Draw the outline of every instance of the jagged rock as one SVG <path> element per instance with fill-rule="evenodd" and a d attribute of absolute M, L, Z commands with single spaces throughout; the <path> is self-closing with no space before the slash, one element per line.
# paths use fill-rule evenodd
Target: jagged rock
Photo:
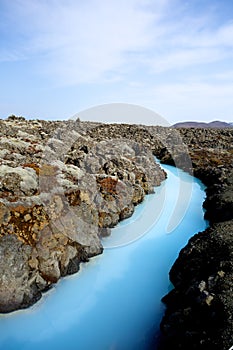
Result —
<path fill-rule="evenodd" d="M 205 216 L 208 221 L 213 222 L 225 221 L 233 219 L 233 170 L 228 172 L 227 181 L 224 181 L 224 186 L 215 185 L 208 187 L 207 193 L 207 197 L 204 203 L 204 207 L 206 210 Z"/>
<path fill-rule="evenodd" d="M 0 306 L 1 312 L 9 312 L 21 307 L 27 306 L 35 301 L 40 297 L 40 293 L 34 287 L 34 276 L 31 275 L 28 262 L 31 251 L 31 247 L 20 242 L 15 235 L 8 235 L 0 239 L 0 268 L 1 272 L 0 277 Z"/>
<path fill-rule="evenodd" d="M 131 140 L 114 139 L 114 143 L 107 138 L 100 141 L 91 135 L 91 130 L 98 128 L 99 124 L 86 123 L 71 121 L 63 122 L 30 121 L 13 116 L 1 122 L 0 136 L 0 237 L 2 260 L 2 268 L 0 312 L 6 312 L 29 306 L 41 297 L 41 293 L 49 288 L 61 277 L 78 271 L 81 262 L 86 262 L 91 257 L 102 253 L 101 236 L 110 234 L 109 229 L 123 219 L 132 215 L 135 205 L 141 202 L 146 194 L 152 192 L 154 186 L 158 186 L 165 178 L 165 173 L 154 163 L 151 151 Z M 11 280 L 11 269 L 14 269 Z"/>
<path fill-rule="evenodd" d="M 170 349 L 204 349 L 229 350 L 233 343 L 233 324 L 232 320 L 233 310 L 232 296 L 233 284 L 233 266 L 232 262 L 233 242 L 233 198 L 232 194 L 233 154 L 232 150 L 233 130 L 180 129 L 180 131 L 188 148 L 194 174 L 202 180 L 207 187 L 207 197 L 204 203 L 205 213 L 205 218 L 210 221 L 210 228 L 192 238 L 181 252 L 170 272 L 170 278 L 175 288 L 163 299 L 167 307 L 166 312 L 161 324 L 163 337 L 159 347 L 156 343 L 152 348 L 163 350 Z M 161 152 L 157 150 L 159 156 L 165 162 L 171 163 L 172 157 L 166 149 Z M 190 171 L 186 166 L 186 170 Z"/>
<path fill-rule="evenodd" d="M 232 321 L 233 309 L 233 301 L 232 297 L 233 283 L 233 222 L 230 221 L 217 224 L 203 232 L 196 235 L 190 239 L 188 245 L 182 249 L 178 258 L 170 271 L 170 279 L 175 288 L 163 299 L 167 306 L 167 310 L 161 325 L 162 330 L 166 338 L 165 345 L 161 348 L 188 349 L 208 349 L 206 348 L 228 350 L 233 340 L 233 325 Z"/>

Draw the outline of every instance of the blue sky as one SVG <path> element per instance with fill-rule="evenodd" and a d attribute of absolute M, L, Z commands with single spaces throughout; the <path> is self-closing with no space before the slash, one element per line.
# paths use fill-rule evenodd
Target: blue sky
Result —
<path fill-rule="evenodd" d="M 233 121 L 233 0 L 190 0 L 4 0 L 0 0 L 0 117 L 3 118 L 11 114 L 22 115 L 28 118 L 57 119 L 67 119 L 78 112 L 97 105 L 112 103 L 125 103 L 141 105 L 158 113 L 171 123 L 184 120 L 201 120 L 205 121 L 218 120 Z"/>

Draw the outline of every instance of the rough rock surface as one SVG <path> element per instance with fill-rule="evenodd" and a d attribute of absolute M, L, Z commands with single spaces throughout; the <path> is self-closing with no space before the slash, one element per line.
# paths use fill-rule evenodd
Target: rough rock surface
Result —
<path fill-rule="evenodd" d="M 135 205 L 141 202 L 146 194 L 153 192 L 154 186 L 158 186 L 165 178 L 165 173 L 153 160 L 152 151 L 131 139 L 97 140 L 88 134 L 88 130 L 99 126 L 94 123 L 82 123 L 78 121 L 52 122 L 37 120 L 28 121 L 21 117 L 12 116 L 5 120 L 0 120 L 0 266 L 1 270 L 0 281 L 0 312 L 8 312 L 31 305 L 41 297 L 42 292 L 47 290 L 61 277 L 78 271 L 80 262 L 87 262 L 89 258 L 102 252 L 101 235 L 109 234 L 109 229 L 133 213 Z"/>
<path fill-rule="evenodd" d="M 233 327 L 232 317 L 233 313 L 232 290 L 233 292 L 233 225 L 232 221 L 215 224 L 204 232 L 198 234 L 191 238 L 187 246 L 182 249 L 178 258 L 170 271 L 170 278 L 175 288 L 163 299 L 167 306 L 167 311 L 161 325 L 163 331 L 166 337 L 166 348 L 189 349 L 229 349 L 232 343 Z"/>
<path fill-rule="evenodd" d="M 174 288 L 163 300 L 167 307 L 166 312 L 161 324 L 161 328 L 163 335 L 163 340 L 158 349 L 202 349 L 229 350 L 233 343 L 233 209 L 233 130 L 195 129 L 179 129 L 181 136 L 187 146 L 192 165 L 192 169 L 188 167 L 188 162 L 180 162 L 180 166 L 186 170 L 192 172 L 204 182 L 207 187 L 206 192 L 207 196 L 204 203 L 205 213 L 205 218 L 209 220 L 210 226 L 207 230 L 198 234 L 191 238 L 187 245 L 180 253 L 170 272 L 170 278 Z M 166 163 L 175 163 L 181 160 L 176 150 L 172 156 L 166 149 L 158 152 L 160 159 Z M 168 129 L 164 131 L 168 134 L 174 133 Z M 153 348 L 157 348 L 157 344 Z"/>
<path fill-rule="evenodd" d="M 232 202 L 233 180 L 233 129 L 206 129 L 149 127 L 123 124 L 104 125 L 99 123 L 89 123 L 70 121 L 64 122 L 26 121 L 22 118 L 11 117 L 6 121 L 0 121 L 0 207 L 1 231 L 0 247 L 1 263 L 0 290 L 0 311 L 5 312 L 28 306 L 41 296 L 41 292 L 50 287 L 59 277 L 78 270 L 79 263 L 102 251 L 100 236 L 109 234 L 109 228 L 113 226 L 120 220 L 132 214 L 134 205 L 141 202 L 145 194 L 151 192 L 154 185 L 159 185 L 165 174 L 157 167 L 153 165 L 151 150 L 162 162 L 175 165 L 200 178 L 207 187 L 206 191 L 207 195 L 204 206 L 210 226 L 207 230 L 194 236 L 181 252 L 170 273 L 171 280 L 175 288 L 163 300 L 168 307 L 161 324 L 163 339 L 159 349 L 205 349 L 228 350 L 233 344 L 232 313 L 233 309 L 233 271 L 232 258 L 233 206 Z"/>
<path fill-rule="evenodd" d="M 100 139 L 107 137 L 122 135 L 129 139 L 131 134 L 139 142 L 144 142 L 162 162 L 174 165 L 185 170 L 201 179 L 207 187 L 206 192 L 207 196 L 204 205 L 206 218 L 210 223 L 210 227 L 192 238 L 187 245 L 181 252 L 170 273 L 170 277 L 175 289 L 162 299 L 167 307 L 165 315 L 161 323 L 161 330 L 163 335 L 160 345 L 156 344 L 152 345 L 152 349 L 202 349 L 229 350 L 233 343 L 233 220 L 233 129 L 177 129 L 158 127 L 141 127 L 122 125 L 107 126 L 103 125 L 89 131 Z"/>

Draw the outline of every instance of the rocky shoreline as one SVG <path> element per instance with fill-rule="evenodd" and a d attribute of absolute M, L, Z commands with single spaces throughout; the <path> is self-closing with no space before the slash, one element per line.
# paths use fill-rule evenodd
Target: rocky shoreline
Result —
<path fill-rule="evenodd" d="M 111 136 L 120 137 L 121 133 L 129 139 L 132 134 L 134 139 L 148 147 L 164 163 L 174 165 L 201 179 L 206 186 L 206 199 L 204 203 L 205 213 L 205 218 L 209 221 L 210 227 L 192 238 L 180 253 L 170 272 L 170 279 L 175 289 L 162 299 L 167 308 L 161 324 L 162 337 L 160 345 L 156 344 L 150 348 L 163 350 L 170 349 L 205 349 L 228 350 L 233 344 L 233 213 L 233 129 L 203 129 L 185 128 L 177 129 L 158 127 L 142 127 L 113 125 L 113 126 L 100 126 L 90 132 L 100 139 Z"/>
<path fill-rule="evenodd" d="M 153 192 L 154 186 L 159 186 L 165 178 L 165 173 L 159 165 L 155 164 L 152 152 L 133 140 L 98 140 L 90 135 L 89 129 L 95 128 L 97 124 L 76 121 L 58 122 L 50 122 L 35 120 L 30 121 L 12 116 L 6 120 L 0 121 L 0 237 L 0 312 L 4 313 L 27 307 L 34 303 L 61 277 L 78 271 L 80 262 L 86 262 L 91 257 L 102 253 L 101 236 L 110 234 L 110 228 L 116 225 L 119 221 L 132 215 L 135 205 L 141 202 L 146 194 Z"/>
<path fill-rule="evenodd" d="M 209 222 L 209 228 L 191 238 L 186 247 L 182 249 L 170 272 L 170 279 L 175 288 L 167 295 L 163 299 L 167 309 L 161 324 L 161 329 L 164 336 L 159 349 L 202 349 L 229 350 L 233 343 L 233 207 L 233 129 L 226 130 L 179 129 L 185 143 L 188 147 L 192 162 L 194 175 L 201 179 L 206 186 L 206 199 L 204 203 L 205 217 Z M 161 157 L 166 163 L 171 161 L 171 157 L 167 154 Z"/>
<path fill-rule="evenodd" d="M 170 278 L 175 288 L 163 300 L 167 307 L 161 326 L 163 337 L 159 349 L 215 349 L 228 350 L 233 343 L 232 311 L 233 267 L 232 259 L 233 249 L 233 129 L 178 129 L 138 125 L 90 123 L 77 121 L 51 122 L 38 120 L 30 121 L 12 116 L 6 120 L 0 120 L 0 237 L 0 312 L 8 312 L 31 305 L 62 276 L 78 271 L 80 262 L 87 261 L 90 257 L 102 253 L 100 236 L 109 234 L 109 229 L 119 221 L 131 215 L 136 205 L 149 193 L 165 179 L 165 175 L 159 166 L 154 163 L 152 153 L 165 163 L 174 165 L 185 170 L 201 179 L 207 187 L 207 197 L 204 204 L 206 218 L 210 223 L 210 228 L 194 236 L 182 250 L 170 273 Z"/>

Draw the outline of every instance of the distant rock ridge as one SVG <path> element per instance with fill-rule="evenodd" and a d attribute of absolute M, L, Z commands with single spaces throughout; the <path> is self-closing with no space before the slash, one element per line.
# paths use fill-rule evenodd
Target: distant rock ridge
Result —
<path fill-rule="evenodd" d="M 229 123 L 221 121 L 213 121 L 208 123 L 206 122 L 184 121 L 186 122 L 180 122 L 173 125 L 174 128 L 221 128 L 219 129 L 226 128 L 233 128 L 233 123 Z"/>

